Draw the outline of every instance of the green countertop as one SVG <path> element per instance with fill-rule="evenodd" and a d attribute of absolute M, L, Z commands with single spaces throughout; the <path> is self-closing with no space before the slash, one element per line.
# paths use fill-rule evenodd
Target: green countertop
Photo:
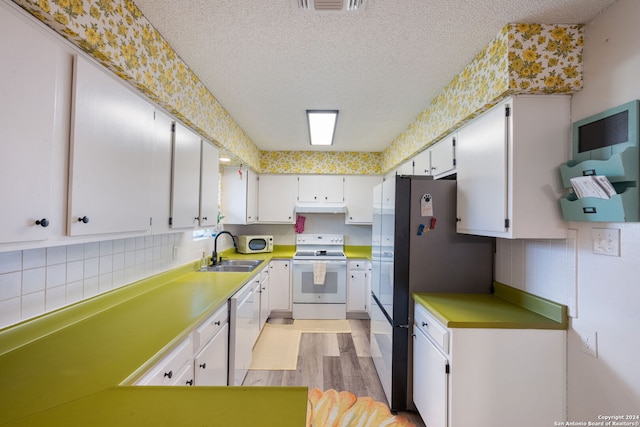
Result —
<path fill-rule="evenodd" d="M 261 268 L 249 273 L 196 273 L 197 262 L 141 281 L 0 331 L 0 425 L 81 425 L 102 426 L 125 425 L 213 425 L 269 425 L 303 425 L 306 412 L 306 387 L 273 389 L 259 387 L 118 387 L 135 372 L 141 373 L 217 309 Z M 241 257 L 268 261 L 275 257 L 275 253 L 244 256 L 232 254 L 231 258 Z"/>
<path fill-rule="evenodd" d="M 354 259 L 364 259 L 371 260 L 371 254 L 372 246 L 345 246 L 344 251 L 347 258 Z"/>
<path fill-rule="evenodd" d="M 496 282 L 494 282 L 494 294 L 458 294 L 436 293 L 413 293 L 412 296 L 416 302 L 428 309 L 436 318 L 446 326 L 452 328 L 495 328 L 518 329 L 549 329 L 566 330 L 568 326 L 567 307 L 562 305 Z"/>

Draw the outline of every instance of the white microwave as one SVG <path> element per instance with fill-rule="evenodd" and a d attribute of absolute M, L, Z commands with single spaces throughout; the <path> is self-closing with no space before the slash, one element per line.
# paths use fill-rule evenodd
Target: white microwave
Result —
<path fill-rule="evenodd" d="M 267 235 L 242 235 L 238 236 L 237 247 L 237 252 L 245 254 L 258 253 L 273 252 L 273 236 Z"/>

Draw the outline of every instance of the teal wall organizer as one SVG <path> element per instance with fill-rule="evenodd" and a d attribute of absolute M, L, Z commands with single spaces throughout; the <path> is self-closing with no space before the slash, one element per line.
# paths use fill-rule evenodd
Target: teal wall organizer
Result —
<path fill-rule="evenodd" d="M 616 189 L 616 194 L 609 199 L 587 197 L 579 199 L 573 191 L 560 201 L 564 219 L 572 221 L 613 222 L 640 222 L 640 200 L 638 191 L 639 167 L 640 101 L 636 100 L 573 123 L 573 160 L 560 167 L 563 186 L 568 189 L 572 188 L 570 179 L 578 176 L 605 175 Z"/>

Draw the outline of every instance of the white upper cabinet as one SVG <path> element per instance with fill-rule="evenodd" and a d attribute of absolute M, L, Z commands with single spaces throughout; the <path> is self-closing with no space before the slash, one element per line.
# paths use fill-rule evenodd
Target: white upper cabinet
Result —
<path fill-rule="evenodd" d="M 257 222 L 258 212 L 258 178 L 257 174 L 246 168 L 230 167 L 225 167 L 222 174 L 223 186 L 223 194 L 222 205 L 224 218 L 222 222 L 225 224 L 248 224 Z"/>
<path fill-rule="evenodd" d="M 378 184 L 382 182 L 381 176 L 348 175 L 344 179 L 344 195 L 347 207 L 345 222 L 348 224 L 371 224 L 373 221 L 373 188 Z"/>
<path fill-rule="evenodd" d="M 199 225 L 199 201 L 201 150 L 201 137 L 177 121 L 174 125 L 173 142 L 172 182 L 171 201 L 171 228 L 191 228 Z"/>
<path fill-rule="evenodd" d="M 92 63 L 78 56 L 75 63 L 71 135 L 69 187 L 68 230 L 70 235 L 81 235 L 120 232 L 146 232 L 150 230 L 151 214 L 152 163 L 154 134 L 154 107 L 111 75 Z"/>
<path fill-rule="evenodd" d="M 297 176 L 293 175 L 261 175 L 259 180 L 258 203 L 258 221 L 261 223 L 286 223 L 290 224 L 295 222 L 295 216 L 294 212 L 297 192 Z"/>
<path fill-rule="evenodd" d="M 563 221 L 557 201 L 563 192 L 557 167 L 567 160 L 570 123 L 570 97 L 558 95 L 542 95 L 538 96 L 518 96 L 509 98 L 472 121 L 459 130 L 456 148 L 457 166 L 457 232 L 507 238 L 566 238 L 567 224 Z"/>
<path fill-rule="evenodd" d="M 159 234 L 170 232 L 169 222 L 171 201 L 171 178 L 172 156 L 172 129 L 173 119 L 168 115 L 159 110 L 156 110 L 155 117 L 155 137 L 153 147 L 153 159 L 152 216 L 152 234 Z"/>
<path fill-rule="evenodd" d="M 457 135 L 456 133 L 449 135 L 429 148 L 430 156 L 430 174 L 436 179 L 455 173 L 456 167 L 455 150 Z"/>
<path fill-rule="evenodd" d="M 199 225 L 203 227 L 213 226 L 217 224 L 218 204 L 219 170 L 219 153 L 217 148 L 207 141 L 202 140 L 201 145 L 201 163 L 200 192 Z"/>
<path fill-rule="evenodd" d="M 298 178 L 298 202 L 307 203 L 344 203 L 344 183 L 343 176 L 339 175 L 300 175 Z"/>
<path fill-rule="evenodd" d="M 0 15 L 0 55 L 2 62 L 0 69 L 0 124 L 3 134 L 0 146 L 0 193 L 2 197 L 2 208 L 0 212 L 0 243 L 20 242 L 46 240 L 49 236 L 49 224 L 54 221 L 62 221 L 61 212 L 52 212 L 51 195 L 52 153 L 57 94 L 60 89 L 59 80 L 66 77 L 59 74 L 58 65 L 62 55 L 57 46 L 40 32 L 9 11 L 3 9 Z"/>
<path fill-rule="evenodd" d="M 413 160 L 413 167 L 414 175 L 419 175 L 426 176 L 431 175 L 431 153 L 429 149 L 426 149 L 416 155 Z"/>

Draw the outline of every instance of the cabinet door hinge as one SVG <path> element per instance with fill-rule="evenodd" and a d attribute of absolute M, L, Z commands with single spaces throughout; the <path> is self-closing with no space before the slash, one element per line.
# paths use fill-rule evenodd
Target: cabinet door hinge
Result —
<path fill-rule="evenodd" d="M 169 220 L 169 225 L 172 225 L 172 217 L 170 217 Z"/>
<path fill-rule="evenodd" d="M 175 132 L 176 128 L 176 126 L 175 122 L 171 124 L 171 131 L 174 132 Z"/>
<path fill-rule="evenodd" d="M 456 166 L 456 159 L 453 159 L 453 166 Z"/>
<path fill-rule="evenodd" d="M 452 146 L 455 147 L 456 145 L 456 139 L 454 136 L 452 139 Z"/>
<path fill-rule="evenodd" d="M 505 219 L 504 227 L 507 228 L 511 227 L 510 226 L 510 221 L 509 219 Z"/>
<path fill-rule="evenodd" d="M 510 106 L 506 106 L 505 109 L 505 115 L 506 117 L 510 117 Z"/>
<path fill-rule="evenodd" d="M 152 226 L 152 217 L 150 217 L 150 221 L 149 225 Z"/>
<path fill-rule="evenodd" d="M 447 363 L 445 366 L 445 373 L 448 374 L 450 373 L 450 365 Z"/>

